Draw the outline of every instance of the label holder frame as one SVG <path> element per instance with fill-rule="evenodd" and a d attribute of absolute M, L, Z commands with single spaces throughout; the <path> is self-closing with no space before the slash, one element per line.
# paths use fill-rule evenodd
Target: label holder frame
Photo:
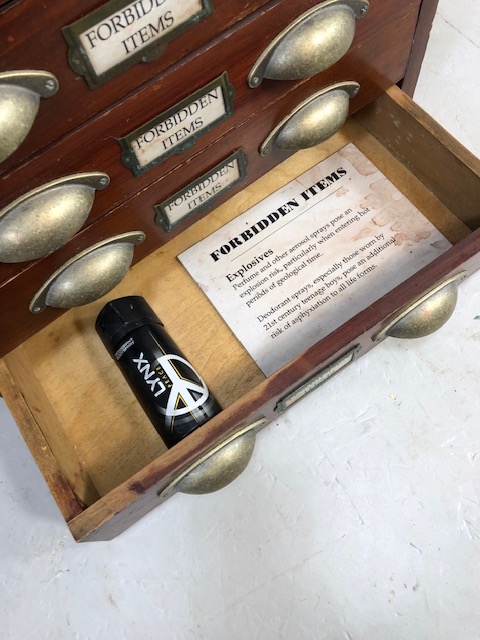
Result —
<path fill-rule="evenodd" d="M 239 148 L 202 175 L 180 189 L 159 204 L 154 205 L 155 215 L 155 224 L 163 228 L 166 232 L 170 232 L 175 227 L 194 215 L 210 208 L 212 203 L 216 201 L 218 197 L 222 195 L 235 185 L 239 183 L 246 178 L 247 174 L 248 158 L 243 148 Z M 237 160 L 239 177 L 225 187 L 205 202 L 201 204 L 175 222 L 171 222 L 166 211 L 167 206 L 188 189 L 193 188 L 233 160 Z"/>
<path fill-rule="evenodd" d="M 211 130 L 216 126 L 233 115 L 234 111 L 235 88 L 229 81 L 227 70 L 206 85 L 201 87 L 183 99 L 148 121 L 127 135 L 117 139 L 122 151 L 121 158 L 123 165 L 131 170 L 135 177 L 142 175 L 171 156 L 180 154 L 193 146 L 198 138 Z M 156 125 L 182 110 L 201 96 L 217 87 L 221 87 L 225 106 L 225 113 L 206 126 L 200 129 L 185 141 L 157 156 L 147 164 L 141 166 L 131 144 L 141 135 Z"/>
<path fill-rule="evenodd" d="M 61 28 L 62 34 L 68 45 L 68 58 L 69 64 L 73 71 L 79 75 L 83 76 L 90 90 L 95 90 L 133 66 L 140 62 L 151 62 L 161 56 L 165 51 L 170 41 L 195 24 L 210 16 L 213 10 L 212 0 L 201 0 L 202 9 L 164 35 L 157 38 L 154 42 L 141 48 L 123 61 L 114 65 L 104 72 L 99 74 L 95 70 L 87 52 L 80 41 L 80 37 L 86 30 L 131 4 L 132 0 L 110 0 L 91 12 L 72 23 Z"/>

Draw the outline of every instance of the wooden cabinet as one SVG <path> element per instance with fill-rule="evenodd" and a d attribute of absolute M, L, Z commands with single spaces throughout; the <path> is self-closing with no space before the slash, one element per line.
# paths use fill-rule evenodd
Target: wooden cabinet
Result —
<path fill-rule="evenodd" d="M 177 491 L 199 491 L 222 485 L 243 469 L 251 453 L 256 433 L 309 391 L 390 335 L 421 335 L 441 325 L 454 309 L 457 284 L 480 266 L 478 201 L 480 197 L 480 164 L 411 101 L 396 85 L 403 79 L 411 88 L 435 3 L 371 1 L 368 15 L 358 21 L 355 38 L 339 61 L 310 78 L 287 80 L 263 80 L 256 89 L 247 85 L 248 74 L 269 39 L 311 3 L 259 2 L 252 10 L 207 42 L 194 39 L 190 55 L 157 70 L 156 76 L 137 86 L 127 95 L 92 116 L 6 174 L 16 198 L 22 191 L 22 172 L 28 189 L 58 177 L 57 166 L 68 172 L 105 171 L 111 183 L 97 192 L 90 216 L 68 242 L 43 258 L 20 264 L 3 264 L 1 270 L 3 359 L 0 364 L 0 388 L 76 540 L 110 539 Z M 176 259 L 178 255 L 295 177 L 352 141 L 450 241 L 453 247 L 270 376 L 264 375 L 221 317 Z M 102 346 L 94 328 L 95 318 L 107 300 L 129 294 L 143 295 L 158 312 L 173 337 L 199 369 L 224 410 L 168 451 L 164 446 Z M 225 72 L 235 90 L 233 114 L 202 134 L 192 145 L 136 176 L 122 162 L 118 140 Z M 64 312 L 49 306 L 38 315 L 30 311 L 31 300 L 46 279 L 68 261 L 111 236 L 131 232 L 140 233 L 144 241 L 134 246 L 134 264 L 121 283 L 104 297 Z M 321 143 L 293 154 L 293 149 L 274 149 L 262 156 L 260 149 L 272 130 L 301 103 L 330 86 L 353 81 L 361 86 L 347 103 L 348 120 Z M 163 225 L 155 207 L 235 155 L 246 164 L 239 180 L 213 200 L 178 223 Z M 112 81 L 115 91 L 136 73 L 132 70 Z M 452 181 L 467 185 L 461 196 L 447 188 Z M 213 459 L 216 465 L 214 474 L 208 466 Z M 203 31 L 199 23 L 190 32 Z"/>
<path fill-rule="evenodd" d="M 30 309 L 32 298 L 46 280 L 73 257 L 99 241 L 123 232 L 142 230 L 146 240 L 135 248 L 134 261 L 140 259 L 184 228 L 184 223 L 169 234 L 156 223 L 155 206 L 214 167 L 240 148 L 244 149 L 247 165 L 245 176 L 225 195 L 229 197 L 287 157 L 288 152 L 278 150 L 266 157 L 260 156 L 260 147 L 272 129 L 299 104 L 320 90 L 339 82 L 354 81 L 360 84 L 360 91 L 351 101 L 351 114 L 403 78 L 407 67 L 419 13 L 419 0 L 397 3 L 392 0 L 371 2 L 367 14 L 353 19 L 352 42 L 337 62 L 312 77 L 289 80 L 264 79 L 256 88 L 248 85 L 249 73 L 264 50 L 284 29 L 318 6 L 311 0 L 291 4 L 275 0 L 256 11 L 188 57 L 181 60 L 94 118 L 90 119 L 44 150 L 6 174 L 4 180 L 8 187 L 0 197 L 0 207 L 7 207 L 30 192 L 65 176 L 94 172 L 106 174 L 109 184 L 96 190 L 91 210 L 72 240 L 55 239 L 50 250 L 37 261 L 3 262 L 0 249 L 0 300 L 8 301 L 9 314 L 0 319 L 0 330 L 3 336 L 0 356 L 59 315 L 60 311 L 51 309 L 35 316 Z M 185 138 L 175 141 L 167 133 L 156 138 L 165 146 L 143 167 L 133 149 L 146 147 L 146 136 L 154 137 L 157 126 L 168 126 L 176 113 L 184 114 L 191 104 L 197 105 L 212 85 L 223 106 L 210 125 L 208 121 L 190 136 L 185 126 L 172 129 Z M 97 95 L 70 69 L 67 75 L 76 77 L 85 96 Z M 71 107 L 62 101 L 62 112 L 57 117 L 65 119 Z M 210 210 L 204 207 L 198 215 L 188 218 L 188 225 Z M 75 111 L 86 113 L 81 99 Z M 48 235 L 48 230 L 32 230 L 32 234 Z M 348 11 L 357 0 L 347 0 Z M 327 28 L 320 22 L 317 28 L 320 33 Z M 191 117 L 188 127 L 195 126 L 196 120 Z M 27 229 L 25 244 L 31 245 Z M 297 52 L 290 63 L 295 67 Z M 321 46 L 331 48 L 328 41 Z M 66 221 L 68 231 L 73 225 Z M 58 228 L 56 217 L 52 223 Z"/>

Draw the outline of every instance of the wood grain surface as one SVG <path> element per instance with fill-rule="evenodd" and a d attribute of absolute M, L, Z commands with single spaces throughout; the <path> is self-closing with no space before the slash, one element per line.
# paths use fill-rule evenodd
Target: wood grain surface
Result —
<path fill-rule="evenodd" d="M 429 38 L 433 20 L 437 9 L 439 0 L 423 0 L 421 6 L 417 25 L 407 68 L 401 85 L 402 89 L 408 96 L 413 97 Z"/>

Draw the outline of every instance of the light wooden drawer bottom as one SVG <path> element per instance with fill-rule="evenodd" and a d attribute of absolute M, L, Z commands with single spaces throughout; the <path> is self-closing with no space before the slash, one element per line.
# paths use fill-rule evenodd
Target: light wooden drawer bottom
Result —
<path fill-rule="evenodd" d="M 480 265 L 480 231 L 474 231 L 480 221 L 480 164 L 395 87 L 346 123 L 341 132 L 319 147 L 299 152 L 132 268 L 123 282 L 103 300 L 70 311 L 7 355 L 0 363 L 0 388 L 76 540 L 110 539 L 166 499 L 165 488 L 197 460 L 239 430 L 255 422 L 258 429 L 274 419 L 284 398 L 294 400 L 293 391 L 356 347 L 358 357 L 377 344 L 373 338 L 392 316 L 437 284 L 457 274 L 474 272 Z M 266 378 L 176 258 L 178 254 L 330 154 L 352 141 L 396 185 L 453 244 L 451 249 L 271 376 Z M 177 343 L 197 367 L 225 410 L 170 450 L 166 449 L 100 342 L 94 330 L 95 317 L 108 299 L 130 294 L 143 295 L 155 309 Z"/>

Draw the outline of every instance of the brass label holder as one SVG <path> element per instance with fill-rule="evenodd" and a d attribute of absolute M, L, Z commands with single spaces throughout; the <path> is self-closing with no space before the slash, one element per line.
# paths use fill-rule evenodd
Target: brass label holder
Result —
<path fill-rule="evenodd" d="M 68 57 L 70 65 L 74 71 L 84 77 L 90 89 L 96 89 L 138 62 L 149 62 L 159 57 L 164 51 L 169 42 L 181 33 L 210 15 L 212 11 L 211 0 L 144 0 L 140 3 L 129 0 L 109 0 L 97 9 L 69 25 L 62 28 L 62 33 L 69 47 Z"/>
<path fill-rule="evenodd" d="M 135 176 L 141 175 L 174 154 L 180 154 L 193 145 L 199 137 L 233 114 L 234 87 L 229 83 L 228 75 L 225 71 L 221 76 L 216 78 L 167 110 L 150 120 L 124 137 L 120 137 L 118 141 L 122 149 L 122 163 L 129 168 Z"/>
<path fill-rule="evenodd" d="M 217 198 L 246 177 L 248 160 L 243 149 L 239 149 L 207 172 L 177 192 L 161 203 L 154 206 L 156 214 L 155 223 L 163 228 L 169 232 L 173 227 L 192 215 L 210 207 Z"/>

